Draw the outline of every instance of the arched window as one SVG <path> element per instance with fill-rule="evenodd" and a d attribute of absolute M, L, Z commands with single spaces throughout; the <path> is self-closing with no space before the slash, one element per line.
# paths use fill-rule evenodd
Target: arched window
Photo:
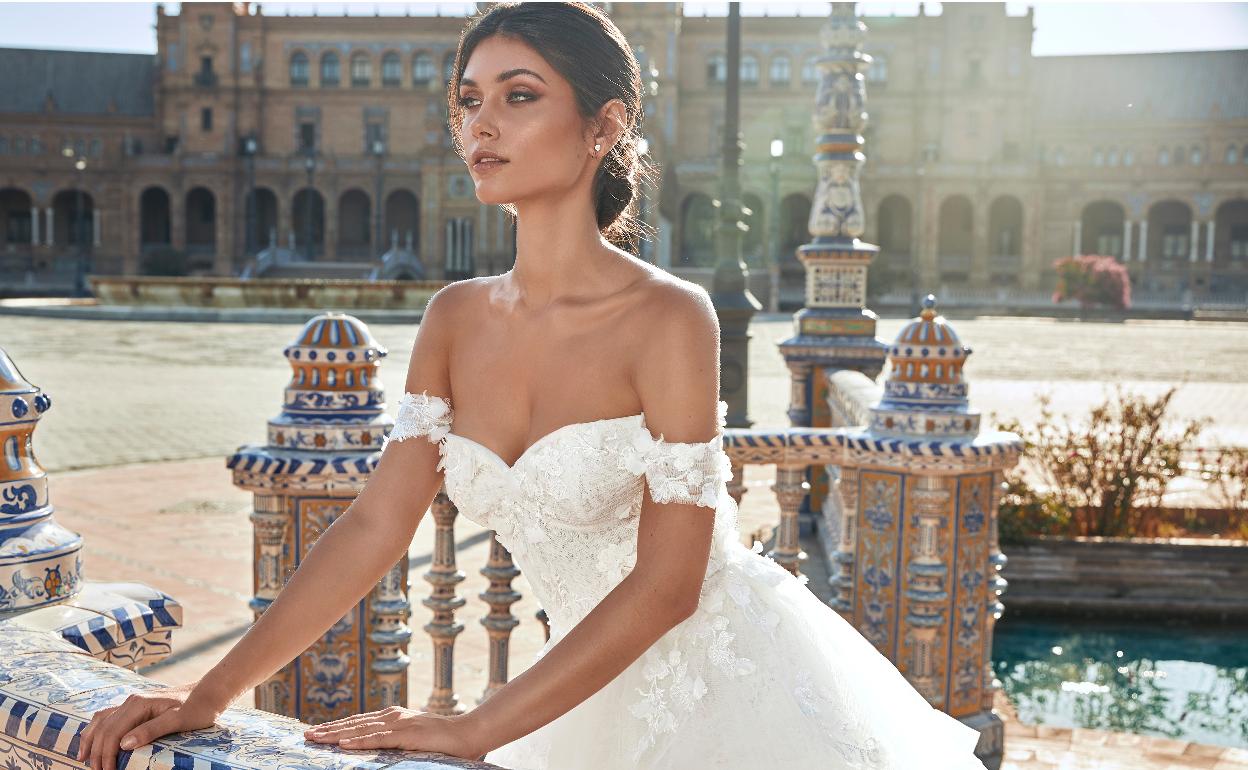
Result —
<path fill-rule="evenodd" d="M 1230 164 L 1234 164 L 1238 162 L 1238 148 L 1234 145 L 1229 145 L 1226 150 L 1225 157 L 1225 163 Z"/>
<path fill-rule="evenodd" d="M 402 73 L 401 61 L 398 53 L 392 52 L 387 52 L 382 59 L 382 86 L 393 87 L 401 85 Z"/>
<path fill-rule="evenodd" d="M 351 85 L 354 87 L 367 87 L 371 85 L 371 61 L 366 53 L 355 53 L 351 59 Z"/>
<path fill-rule="evenodd" d="M 1100 166 L 1104 165 L 1104 156 L 1101 148 L 1097 147 L 1093 149 L 1092 158 L 1092 164 L 1095 166 Z"/>
<path fill-rule="evenodd" d="M 818 69 L 816 63 L 816 57 L 812 56 L 805 60 L 802 67 L 801 78 L 803 84 L 808 85 L 817 83 L 819 76 Z"/>
<path fill-rule="evenodd" d="M 1059 147 L 1053 151 L 1053 164 L 1056 166 L 1065 166 L 1065 157 L 1063 148 Z"/>
<path fill-rule="evenodd" d="M 323 87 L 335 87 L 340 85 L 340 58 L 335 52 L 328 52 L 321 58 L 321 64 L 320 85 Z"/>
<path fill-rule="evenodd" d="M 1170 164 L 1170 154 L 1168 148 L 1161 148 L 1158 154 L 1157 161 L 1158 165 L 1166 166 Z"/>
<path fill-rule="evenodd" d="M 426 52 L 420 52 L 414 57 L 412 67 L 412 76 L 414 84 L 420 84 L 427 83 L 433 79 L 434 75 L 434 66 L 432 56 Z"/>
<path fill-rule="evenodd" d="M 1134 153 L 1132 149 L 1128 148 L 1123 151 L 1123 166 L 1132 166 L 1134 163 Z"/>
<path fill-rule="evenodd" d="M 307 55 L 302 52 L 295 52 L 291 57 L 289 66 L 290 82 L 292 86 L 307 86 L 309 78 L 309 61 Z"/>
<path fill-rule="evenodd" d="M 780 55 L 773 58 L 770 63 L 769 80 L 772 85 L 788 85 L 791 77 L 791 66 L 789 56 Z"/>
<path fill-rule="evenodd" d="M 1119 162 L 1119 154 L 1117 148 L 1110 148 L 1106 156 L 1107 165 L 1112 166 L 1117 166 Z"/>
<path fill-rule="evenodd" d="M 740 66 L 740 80 L 742 84 L 751 85 L 756 85 L 759 81 L 759 63 L 757 57 L 751 54 L 747 54 L 741 57 Z"/>
<path fill-rule="evenodd" d="M 1190 161 L 1192 165 L 1200 165 L 1203 161 L 1203 155 L 1200 148 L 1197 146 L 1192 146 L 1190 150 Z"/>
<path fill-rule="evenodd" d="M 707 82 L 713 84 L 720 83 L 724 83 L 726 79 L 726 57 L 721 53 L 710 54 L 707 60 Z"/>

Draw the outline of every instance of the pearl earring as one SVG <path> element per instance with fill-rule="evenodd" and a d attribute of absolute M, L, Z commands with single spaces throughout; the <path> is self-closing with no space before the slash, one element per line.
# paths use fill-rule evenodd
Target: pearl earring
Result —
<path fill-rule="evenodd" d="M 601 144 L 597 142 L 594 146 L 594 149 L 595 153 L 599 152 L 601 149 Z"/>

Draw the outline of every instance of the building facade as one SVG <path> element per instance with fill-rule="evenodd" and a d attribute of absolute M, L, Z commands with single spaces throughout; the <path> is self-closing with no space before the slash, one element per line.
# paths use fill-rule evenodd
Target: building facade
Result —
<path fill-rule="evenodd" d="M 0 257 L 9 268 L 55 266 L 88 253 L 94 273 L 135 274 L 149 270 L 153 254 L 185 253 L 191 270 L 231 276 L 270 242 L 324 262 L 373 261 L 395 241 L 410 241 L 430 277 L 451 279 L 506 270 L 512 259 L 512 224 L 499 209 L 478 204 L 467 169 L 452 150 L 446 124 L 445 87 L 463 17 L 266 16 L 249 3 L 195 3 L 173 16 L 158 8 L 155 56 L 0 49 L 0 150 Z M 869 240 L 882 246 L 871 276 L 877 288 L 1050 290 L 1054 260 L 1076 253 L 1109 253 L 1128 265 L 1136 291 L 1161 295 L 1243 297 L 1248 290 L 1248 58 L 1248 51 L 1057 57 L 1032 57 L 1033 16 L 1009 16 L 1002 3 L 949 4 L 936 16 L 868 17 L 868 155 L 862 177 Z M 713 265 L 724 102 L 724 17 L 685 17 L 680 3 L 606 4 L 637 54 L 646 84 L 646 141 L 664 176 L 642 210 L 657 236 L 638 246 L 644 258 L 696 278 Z M 801 286 L 794 249 L 806 240 L 814 180 L 812 118 L 821 17 L 743 18 L 741 105 L 745 149 L 741 179 L 750 228 L 745 241 L 745 259 L 759 276 L 773 253 Z M 783 155 L 771 158 L 773 139 L 783 140 Z"/>

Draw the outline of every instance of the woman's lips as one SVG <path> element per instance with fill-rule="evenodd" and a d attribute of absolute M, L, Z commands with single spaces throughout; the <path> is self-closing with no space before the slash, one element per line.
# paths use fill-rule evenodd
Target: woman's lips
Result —
<path fill-rule="evenodd" d="M 472 168 L 478 174 L 484 174 L 489 173 L 508 163 L 508 161 L 496 161 L 482 160 L 474 164 Z"/>

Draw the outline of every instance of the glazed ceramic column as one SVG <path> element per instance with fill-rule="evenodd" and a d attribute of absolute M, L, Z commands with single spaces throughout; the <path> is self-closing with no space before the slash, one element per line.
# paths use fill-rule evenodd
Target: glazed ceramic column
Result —
<path fill-rule="evenodd" d="M 0 348 L 0 618 L 69 600 L 77 594 L 82 582 L 81 537 L 63 528 L 52 519 L 54 509 L 50 501 L 47 475 L 33 453 L 33 435 L 39 421 L 51 405 L 51 399 L 36 386 L 26 381 L 8 355 Z"/>
<path fill-rule="evenodd" d="M 182 608 L 173 598 L 139 582 L 105 583 L 83 580 L 83 538 L 54 522 L 47 475 L 35 457 L 33 435 L 40 419 L 51 406 L 51 398 L 24 378 L 7 354 L 0 348 L 0 622 L 10 620 L 13 626 L 49 631 L 97 659 L 132 669 L 151 664 L 168 656 L 172 650 L 172 631 L 181 625 Z M 7 649 L 0 643 L 0 662 Z"/>
<path fill-rule="evenodd" d="M 235 485 L 254 493 L 254 597 L 250 603 L 258 618 L 270 605 L 322 533 L 350 506 L 379 460 L 382 441 L 394 422 L 385 412 L 384 390 L 376 375 L 379 363 L 386 353 L 359 319 L 339 313 L 327 313 L 311 319 L 284 353 L 293 370 L 280 414 L 268 422 L 267 444 L 243 446 L 227 460 Z M 256 707 L 314 723 L 407 703 L 408 646 L 410 641 L 407 558 L 403 556 L 375 588 L 294 661 L 257 688 Z"/>
<path fill-rule="evenodd" d="M 795 427 L 830 427 L 830 412 L 827 406 L 827 374 L 844 368 L 860 371 L 874 379 L 884 367 L 886 344 L 875 337 L 877 316 L 865 307 L 867 270 L 879 247 L 860 240 L 865 231 L 865 214 L 859 184 L 860 169 L 864 161 L 865 75 L 872 58 L 861 50 L 867 27 L 855 17 L 854 3 L 833 3 L 831 13 L 820 34 L 823 52 L 817 61 L 820 77 L 815 96 L 814 123 L 817 138 L 814 157 L 818 179 L 808 224 L 813 241 L 798 248 L 797 256 L 806 268 L 806 306 L 794 316 L 795 335 L 779 344 L 793 377 L 806 376 L 805 388 L 794 383 L 792 400 L 805 399 L 805 404 L 790 403 L 789 416 Z M 820 466 L 809 470 L 810 493 L 800 517 L 803 532 L 809 531 L 817 519 L 812 512 L 822 509 L 829 485 L 827 474 Z"/>
<path fill-rule="evenodd" d="M 982 732 L 979 755 L 990 769 L 1000 767 L 1004 725 L 991 709 L 995 684 L 990 667 L 993 625 L 1004 609 L 999 599 L 1006 585 L 998 573 L 1005 561 L 997 542 L 997 514 L 1003 470 L 1017 463 L 1022 444 L 1016 434 L 980 431 L 980 414 L 970 409 L 962 368 L 969 351 L 935 308 L 935 298 L 928 294 L 921 315 L 903 329 L 889 351 L 891 367 L 881 399 L 871 407 L 867 426 L 835 431 L 843 472 L 839 486 L 846 523 L 835 558 L 836 610 L 890 659 L 932 704 Z"/>

